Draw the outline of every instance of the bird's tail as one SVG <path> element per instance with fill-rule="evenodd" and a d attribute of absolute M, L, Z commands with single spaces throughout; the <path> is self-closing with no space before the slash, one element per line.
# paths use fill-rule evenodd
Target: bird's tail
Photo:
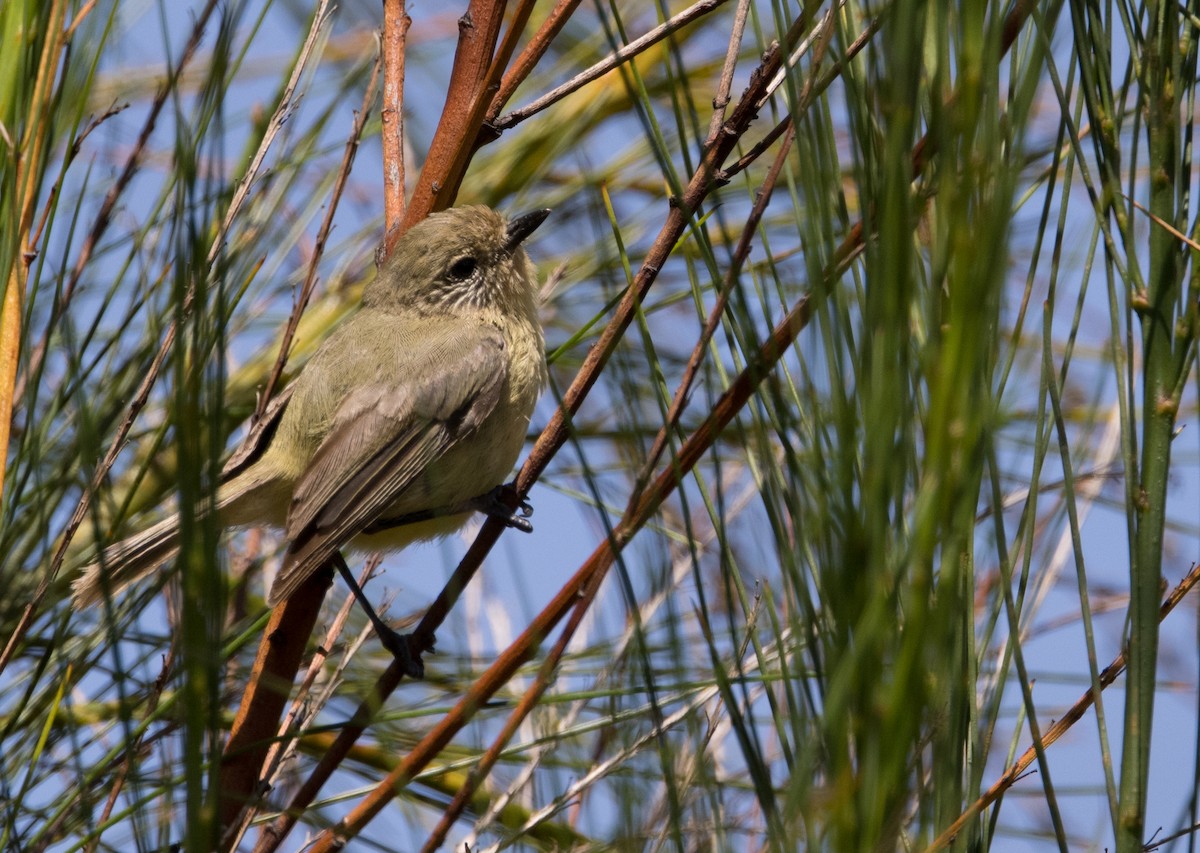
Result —
<path fill-rule="evenodd" d="M 105 548 L 99 560 L 85 568 L 82 573 L 72 584 L 74 607 L 80 609 L 95 605 L 105 598 L 114 596 L 126 587 L 156 570 L 176 555 L 179 548 L 179 515 L 173 514 L 144 531 Z M 279 507 L 285 512 L 290 494 L 285 481 L 271 475 L 270 469 L 252 467 L 221 485 L 214 509 L 225 526 L 236 526 L 263 522 L 276 525 L 281 522 Z M 208 510 L 198 506 L 199 517 L 204 517 Z"/>
<path fill-rule="evenodd" d="M 98 561 L 86 567 L 72 585 L 74 608 L 81 609 L 96 605 L 106 597 L 112 597 L 129 585 L 151 573 L 176 554 L 179 546 L 179 515 L 173 514 L 142 532 L 106 548 Z"/>

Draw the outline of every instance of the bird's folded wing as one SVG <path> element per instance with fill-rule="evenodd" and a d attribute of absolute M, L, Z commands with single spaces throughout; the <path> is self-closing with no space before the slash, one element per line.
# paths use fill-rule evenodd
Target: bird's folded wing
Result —
<path fill-rule="evenodd" d="M 507 372 L 503 338 L 495 327 L 473 325 L 448 331 L 424 347 L 404 377 L 394 382 L 367 384 L 351 392 L 337 409 L 331 429 L 296 487 L 288 517 L 287 534 L 291 542 L 282 567 L 270 591 L 268 602 L 271 606 L 287 598 L 314 571 L 353 536 L 378 519 L 425 469 L 463 436 L 470 434 L 495 409 Z"/>
<path fill-rule="evenodd" d="M 227 481 L 243 471 L 261 456 L 270 442 L 294 391 L 295 385 L 289 385 L 270 400 L 261 418 L 252 424 L 244 440 L 226 462 L 222 470 L 222 482 Z"/>

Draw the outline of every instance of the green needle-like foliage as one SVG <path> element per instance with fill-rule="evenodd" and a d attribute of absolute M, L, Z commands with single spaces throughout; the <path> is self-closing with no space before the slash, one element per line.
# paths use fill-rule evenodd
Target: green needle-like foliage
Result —
<path fill-rule="evenodd" d="M 551 386 L 531 422 L 529 449 L 545 467 L 532 491 L 534 534 L 505 533 L 440 628 L 425 680 L 378 693 L 391 660 L 337 582 L 295 677 L 270 682 L 295 700 L 249 807 L 242 833 L 222 826 L 228 738 L 248 698 L 267 615 L 263 599 L 284 543 L 278 530 L 223 531 L 202 513 L 268 382 L 303 282 L 314 280 L 277 391 L 357 303 L 385 237 L 383 127 L 380 3 L 8 1 L 0 5 L 0 414 L 4 460 L 0 532 L 0 850 L 298 849 L 334 824 L 353 850 L 828 850 L 1191 849 L 1200 805 L 1195 608 L 1160 606 L 1200 556 L 1197 341 L 1200 325 L 1194 144 L 1199 14 L 1190 4 L 1061 2 L 601 2 L 577 5 L 490 125 L 453 142 L 469 159 L 455 202 L 554 211 L 529 245 L 542 276 Z M 408 5 L 403 110 L 407 187 L 418 187 L 440 121 L 472 113 L 444 96 L 499 0 Z M 159 519 L 171 506 L 184 509 L 181 555 L 154 577 L 93 611 L 72 610 L 69 583 L 97 549 Z M 420 619 L 473 540 L 467 535 L 388 556 L 366 590 L 396 624 Z M 625 61 L 533 112 L 523 108 L 633 42 Z M 581 386 L 589 390 L 547 458 L 533 443 Z M 512 2 L 505 23 L 529 10 L 514 56 L 562 4 Z M 548 624 L 537 620 L 578 569 L 601 566 Z M 459 703 L 508 660 L 520 660 L 480 702 Z M 695 17 L 646 44 L 635 41 L 678 14 Z M 360 821 L 358 807 L 382 785 L 389 801 Z M 299 797 L 327 760 L 335 766 L 298 807 Z M 338 736 L 360 724 L 363 733 L 343 752 Z M 356 575 L 375 563 L 347 553 Z"/>

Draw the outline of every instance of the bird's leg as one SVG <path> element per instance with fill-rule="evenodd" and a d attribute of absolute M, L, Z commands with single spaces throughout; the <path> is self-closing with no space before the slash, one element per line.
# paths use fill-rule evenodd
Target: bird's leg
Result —
<path fill-rule="evenodd" d="M 471 501 L 473 508 L 504 523 L 506 527 L 516 529 L 530 534 L 534 528 L 528 518 L 533 514 L 533 507 L 528 501 L 523 499 L 516 501 L 516 491 L 514 483 L 499 485 L 487 493 Z M 509 504 L 516 502 L 515 509 Z"/>
<path fill-rule="evenodd" d="M 401 634 L 386 624 L 377 614 L 340 553 L 334 552 L 333 562 L 368 617 L 382 644 L 396 659 L 401 665 L 405 674 L 410 677 L 419 680 L 424 678 L 424 666 L 421 658 L 422 652 L 432 649 L 432 643 L 426 648 L 417 648 L 411 634 Z"/>

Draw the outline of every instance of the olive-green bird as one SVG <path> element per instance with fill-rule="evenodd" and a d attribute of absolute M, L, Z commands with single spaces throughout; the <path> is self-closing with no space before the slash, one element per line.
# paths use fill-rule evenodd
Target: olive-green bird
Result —
<path fill-rule="evenodd" d="M 502 516 L 508 511 L 489 496 L 511 471 L 525 439 L 532 411 L 547 380 L 543 334 L 537 312 L 537 272 L 521 245 L 550 213 L 544 209 L 508 220 L 485 206 L 467 206 L 433 214 L 407 232 L 363 294 L 361 309 L 338 326 L 284 392 L 251 460 L 232 459 L 214 504 L 224 527 L 266 524 L 284 529 L 289 544 L 267 600 L 272 606 L 284 600 L 344 545 L 370 550 L 390 550 L 455 531 L 477 509 Z M 161 566 L 178 552 L 179 518 L 176 514 L 111 547 L 73 583 L 75 606 L 92 606 Z M 510 514 L 509 523 L 524 526 Z"/>

